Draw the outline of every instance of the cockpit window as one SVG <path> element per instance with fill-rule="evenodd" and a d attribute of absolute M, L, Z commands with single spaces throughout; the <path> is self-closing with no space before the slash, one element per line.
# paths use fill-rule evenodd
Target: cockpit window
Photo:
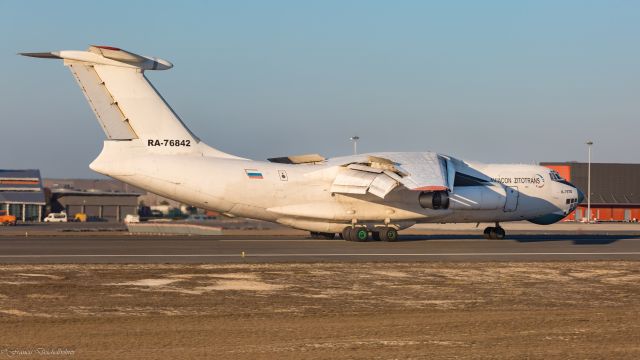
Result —
<path fill-rule="evenodd" d="M 561 182 L 565 180 L 555 171 L 552 171 L 551 170 L 550 175 L 551 180 L 556 181 L 558 181 Z"/>
<path fill-rule="evenodd" d="M 558 182 L 566 185 L 573 186 L 572 184 L 560 176 L 559 173 L 553 170 L 549 173 L 551 181 L 553 181 Z"/>

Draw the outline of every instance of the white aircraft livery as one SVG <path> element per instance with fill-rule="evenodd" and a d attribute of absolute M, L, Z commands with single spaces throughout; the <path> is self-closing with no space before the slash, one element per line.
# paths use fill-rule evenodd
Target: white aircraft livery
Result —
<path fill-rule="evenodd" d="M 551 169 L 532 165 L 486 164 L 468 161 L 433 152 L 385 152 L 361 154 L 328 159 L 316 154 L 272 158 L 267 161 L 254 161 L 229 154 L 208 146 L 190 131 L 144 76 L 145 70 L 164 70 L 172 68 L 172 63 L 162 59 L 139 55 L 109 46 L 90 46 L 87 51 L 62 51 L 20 54 L 39 58 L 62 59 L 77 81 L 106 135 L 101 153 L 89 166 L 94 171 L 177 201 L 228 215 L 265 220 L 308 231 L 316 238 L 334 238 L 335 234 L 349 241 L 365 241 L 369 239 L 395 241 L 399 231 L 418 223 L 492 223 L 484 232 L 485 238 L 502 239 L 506 235 L 499 222 L 527 220 L 537 224 L 549 224 L 559 221 L 576 208 L 583 198 L 582 192 Z"/>

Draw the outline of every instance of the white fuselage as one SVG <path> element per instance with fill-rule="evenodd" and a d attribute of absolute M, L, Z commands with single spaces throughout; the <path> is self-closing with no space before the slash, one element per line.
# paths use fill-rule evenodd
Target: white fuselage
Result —
<path fill-rule="evenodd" d="M 232 215 L 270 221 L 310 231 L 336 232 L 353 223 L 370 227 L 387 225 L 402 229 L 417 223 L 435 223 L 492 222 L 527 220 L 553 215 L 556 220 L 565 216 L 575 207 L 567 199 L 578 198 L 578 191 L 568 183 L 553 181 L 547 168 L 531 165 L 510 165 L 471 163 L 455 159 L 456 169 L 490 179 L 484 186 L 455 186 L 450 195 L 450 208 L 435 210 L 421 207 L 418 201 L 419 192 L 400 187 L 393 190 L 383 199 L 370 194 L 361 195 L 331 193 L 331 183 L 342 167 L 334 165 L 340 158 L 316 164 L 286 164 L 255 161 L 238 158 L 221 158 L 206 155 L 207 146 L 203 144 L 203 152 L 171 153 L 151 151 L 138 141 L 106 141 L 102 153 L 90 166 L 94 170 L 157 194 L 191 205 Z"/>
<path fill-rule="evenodd" d="M 271 221 L 314 232 L 336 233 L 344 230 L 343 237 L 349 233 L 353 225 L 363 226 L 375 233 L 389 234 L 390 229 L 402 229 L 420 222 L 491 222 L 527 220 L 540 224 L 548 224 L 563 219 L 581 200 L 583 194 L 557 174 L 543 167 L 528 165 L 498 165 L 467 162 L 431 152 L 415 153 L 375 153 L 317 161 L 311 164 L 297 157 L 297 165 L 246 160 L 210 147 L 200 141 L 185 125 L 146 78 L 145 71 L 166 70 L 173 66 L 170 62 L 154 57 L 143 56 L 114 47 L 92 45 L 86 51 L 66 50 L 22 54 L 30 57 L 62 60 L 72 73 L 106 135 L 103 151 L 91 165 L 92 170 L 147 190 L 187 204 L 232 215 Z M 504 238 L 504 231 L 497 226 L 484 234 Z M 387 239 L 394 240 L 398 234 L 393 230 Z M 368 233 L 358 229 L 361 241 Z"/>

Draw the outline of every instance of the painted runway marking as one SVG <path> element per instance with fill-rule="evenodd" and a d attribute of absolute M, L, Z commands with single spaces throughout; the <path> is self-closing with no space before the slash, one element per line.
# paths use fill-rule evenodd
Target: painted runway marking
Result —
<path fill-rule="evenodd" d="M 620 255 L 640 255 L 640 252 L 536 252 L 529 253 L 523 252 L 515 253 L 505 252 L 497 253 L 492 253 L 316 253 L 275 253 L 271 254 L 259 253 L 254 254 L 246 253 L 244 257 L 347 257 L 351 256 L 364 257 L 379 257 L 402 256 L 410 257 L 415 256 L 431 257 L 474 256 L 580 256 L 590 256 L 599 255 L 603 256 Z M 100 257 L 104 258 L 113 257 L 241 257 L 241 254 L 120 254 L 60 254 L 26 255 L 0 255 L 0 259 L 5 258 L 56 258 L 69 257 L 73 258 L 92 257 Z"/>

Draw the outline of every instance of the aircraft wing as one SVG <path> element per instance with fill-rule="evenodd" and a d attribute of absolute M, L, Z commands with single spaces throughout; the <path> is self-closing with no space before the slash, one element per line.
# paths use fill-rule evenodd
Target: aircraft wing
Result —
<path fill-rule="evenodd" d="M 408 175 L 402 178 L 401 183 L 410 190 L 421 191 L 438 191 L 451 190 L 452 186 L 451 187 L 448 180 L 447 161 L 435 153 L 403 153 L 393 156 L 393 161 L 399 164 L 399 169 Z"/>
<path fill-rule="evenodd" d="M 330 190 L 335 193 L 363 194 L 370 193 L 382 198 L 398 186 L 403 186 L 410 190 L 419 191 L 441 191 L 452 190 L 453 176 L 455 172 L 452 163 L 446 158 L 430 151 L 422 153 L 379 153 L 370 155 L 356 156 L 344 158 L 341 165 L 343 167 L 334 180 Z"/>

